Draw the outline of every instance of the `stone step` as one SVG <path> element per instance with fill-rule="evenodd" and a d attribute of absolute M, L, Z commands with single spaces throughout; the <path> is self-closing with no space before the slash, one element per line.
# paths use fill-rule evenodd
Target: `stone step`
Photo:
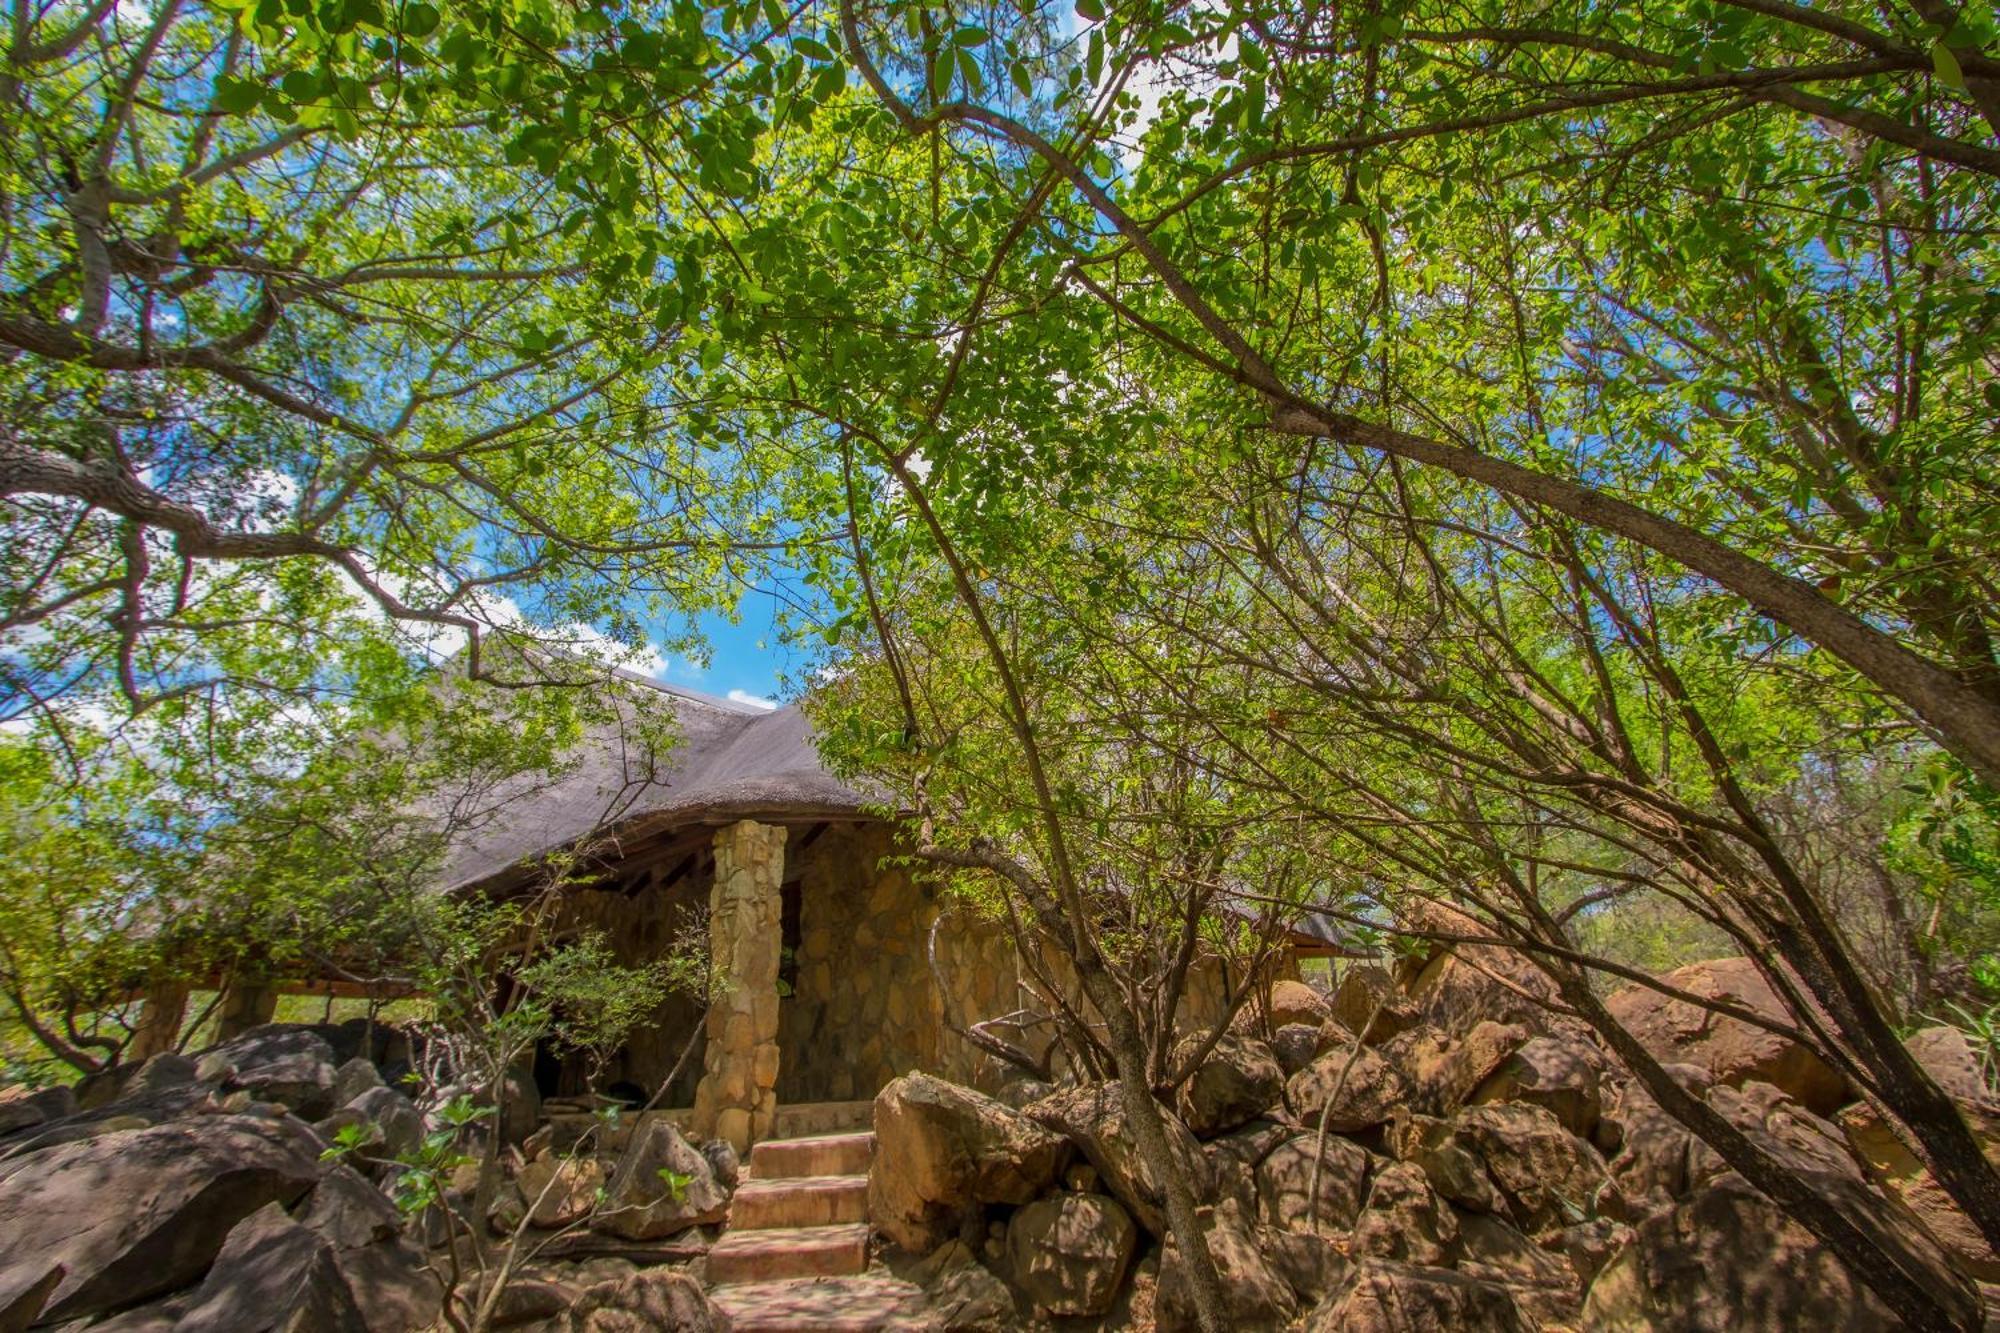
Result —
<path fill-rule="evenodd" d="M 786 1139 L 766 1140 L 753 1145 L 749 1164 L 751 1178 L 761 1180 L 810 1176 L 865 1175 L 869 1170 L 874 1140 L 873 1132 L 864 1131 Z"/>
<path fill-rule="evenodd" d="M 812 1135 L 824 1135 L 873 1129 L 873 1104 L 871 1100 L 781 1104 L 777 1109 L 771 1134 L 774 1139 L 789 1139 Z"/>
<path fill-rule="evenodd" d="M 738 1187 L 730 1204 L 729 1230 L 742 1231 L 826 1226 L 867 1221 L 868 1178 L 864 1175 L 830 1175 L 746 1181 Z"/>
<path fill-rule="evenodd" d="M 870 1230 L 866 1224 L 726 1232 L 711 1248 L 707 1258 L 708 1283 L 717 1288 L 731 1284 L 764 1283 L 803 1278 L 856 1276 L 866 1271 Z"/>
<path fill-rule="evenodd" d="M 872 1333 L 914 1316 L 923 1306 L 922 1290 L 912 1284 L 887 1277 L 849 1277 L 763 1282 L 719 1288 L 711 1295 L 714 1302 L 729 1318 L 734 1333 Z"/>

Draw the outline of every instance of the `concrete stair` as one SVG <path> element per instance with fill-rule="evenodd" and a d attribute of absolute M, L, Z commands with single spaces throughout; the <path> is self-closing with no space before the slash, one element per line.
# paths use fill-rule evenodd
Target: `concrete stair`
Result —
<path fill-rule="evenodd" d="M 922 1291 L 911 1284 L 868 1272 L 867 1173 L 873 1149 L 873 1133 L 847 1131 L 768 1140 L 753 1146 L 743 1181 L 732 1199 L 727 1229 L 707 1254 L 707 1273 L 713 1302 L 728 1316 L 736 1333 L 864 1333 L 889 1327 L 921 1307 Z M 804 1122 L 846 1129 L 847 1115 L 831 1115 Z"/>

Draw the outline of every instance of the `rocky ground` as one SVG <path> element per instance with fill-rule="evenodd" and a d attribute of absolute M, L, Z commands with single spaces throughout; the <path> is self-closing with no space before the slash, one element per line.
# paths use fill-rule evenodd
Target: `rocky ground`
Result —
<path fill-rule="evenodd" d="M 1663 1114 L 1577 1027 L 1549 1014 L 1532 973 L 1468 949 L 1386 971 L 1357 967 L 1332 996 L 1289 982 L 1210 1050 L 1167 1120 L 1171 1142 L 1197 1184 L 1235 1328 L 1345 1331 L 1887 1329 L 1897 1322 L 1803 1232 Z M 481 1297 L 479 1266 L 454 1254 L 437 1213 L 413 1222 L 388 1202 L 395 1153 L 417 1146 L 439 1123 L 392 1085 L 406 1058 L 395 1033 L 356 1025 L 263 1027 L 199 1057 L 168 1055 L 85 1085 L 0 1099 L 0 1333 L 28 1328 L 403 1333 L 437 1326 L 447 1281 Z M 1195 1327 L 1179 1250 L 1165 1241 L 1162 1190 L 1135 1153 L 1115 1088 L 1015 1083 L 997 1098 L 917 1073 L 892 1082 L 876 1100 L 866 1208 L 877 1234 L 870 1264 L 915 1297 L 893 1326 L 934 1330 Z M 740 1167 L 725 1143 L 691 1144 L 664 1118 L 540 1122 L 526 1096 L 503 1116 L 506 1175 L 479 1225 L 496 1257 L 519 1245 L 522 1259 L 489 1312 L 489 1326 L 545 1333 L 727 1329 L 730 1317 L 708 1295 L 707 1254 L 729 1216 Z M 1872 1111 L 1810 1054 L 1774 1034 L 1635 988 L 1612 1006 L 1685 1085 L 1931 1268 L 1940 1289 L 2000 1277 L 2000 1262 Z M 1994 1122 L 1974 1058 L 1956 1032 L 1932 1028 L 1910 1043 L 1980 1127 Z M 1678 988 L 1772 1011 L 1774 1002 L 1745 960 L 1716 960 L 1673 975 Z M 477 1172 L 460 1167 L 442 1194 L 469 1231 Z M 363 1126 L 373 1146 L 343 1160 L 326 1152 L 345 1126 Z"/>

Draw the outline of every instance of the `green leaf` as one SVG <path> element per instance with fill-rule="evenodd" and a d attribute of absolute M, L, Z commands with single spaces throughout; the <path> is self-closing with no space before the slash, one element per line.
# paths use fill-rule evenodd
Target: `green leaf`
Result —
<path fill-rule="evenodd" d="M 1955 89 L 1963 90 L 1966 86 L 1963 73 L 1956 57 L 1942 41 L 1933 42 L 1931 52 L 1935 74 L 1940 81 Z"/>
<path fill-rule="evenodd" d="M 831 49 L 818 40 L 808 37 L 797 37 L 792 40 L 792 48 L 796 51 L 810 59 L 821 62 L 826 62 L 837 59 Z"/>
<path fill-rule="evenodd" d="M 432 5 L 420 1 L 406 6 L 402 13 L 401 30 L 405 36 L 420 39 L 428 36 L 437 29 L 441 21 L 440 11 Z"/>
<path fill-rule="evenodd" d="M 1076 0 L 1075 10 L 1077 14 L 1087 20 L 1094 22 L 1102 21 L 1105 16 L 1105 10 L 1101 0 Z"/>

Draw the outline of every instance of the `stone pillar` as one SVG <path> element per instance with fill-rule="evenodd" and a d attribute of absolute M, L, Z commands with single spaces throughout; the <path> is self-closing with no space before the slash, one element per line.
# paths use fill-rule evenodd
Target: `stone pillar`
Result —
<path fill-rule="evenodd" d="M 787 829 L 742 820 L 719 831 L 714 838 L 715 871 L 710 898 L 712 968 L 719 987 L 706 1018 L 704 1072 L 696 1094 L 693 1125 L 699 1135 L 725 1138 L 741 1153 L 770 1134 L 775 1119 L 779 1013 L 778 979 L 781 947 L 781 886 L 784 874 L 783 851 Z"/>
<path fill-rule="evenodd" d="M 142 1062 L 149 1057 L 175 1049 L 191 988 L 186 982 L 162 982 L 149 987 L 144 994 L 142 1007 L 132 1040 L 124 1058 L 131 1063 Z"/>
<path fill-rule="evenodd" d="M 246 979 L 232 978 L 225 983 L 225 993 L 221 1002 L 216 1039 L 218 1043 L 228 1041 L 250 1029 L 272 1021 L 275 1014 L 278 996 L 276 989 L 263 983 Z"/>

